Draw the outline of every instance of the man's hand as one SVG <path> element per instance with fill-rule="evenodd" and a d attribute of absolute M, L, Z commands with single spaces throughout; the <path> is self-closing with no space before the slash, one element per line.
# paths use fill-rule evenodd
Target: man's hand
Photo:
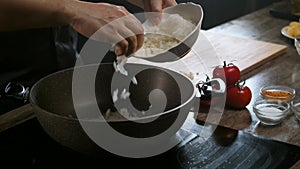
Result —
<path fill-rule="evenodd" d="M 174 0 L 127 0 L 130 2 L 135 5 L 140 7 L 144 9 L 145 12 L 156 12 L 151 14 L 147 16 L 150 21 L 155 25 L 159 24 L 161 20 L 162 16 L 161 13 L 163 9 L 167 7 L 176 5 L 178 3 Z"/>
<path fill-rule="evenodd" d="M 120 6 L 113 5 L 105 3 L 90 3 L 78 1 L 74 1 L 69 6 L 71 19 L 69 24 L 77 31 L 86 37 L 90 37 L 92 34 L 96 41 L 97 40 L 113 44 L 115 44 L 116 50 L 115 48 L 117 56 L 124 55 L 128 56 L 138 50 L 142 46 L 143 42 L 143 34 L 144 32 L 141 24 L 139 20 L 127 11 L 124 7 Z"/>
<path fill-rule="evenodd" d="M 96 32 L 97 32 L 96 36 L 92 36 L 97 40 L 113 44 L 116 48 L 116 55 L 124 55 L 128 56 L 138 50 L 143 45 L 143 34 L 144 32 L 141 24 L 138 19 L 128 12 L 124 7 L 103 3 L 92 3 L 73 0 L 23 0 L 19 1 L 9 0 L 0 0 L 0 31 L 25 30 L 23 29 L 41 28 L 64 25 L 70 25 L 77 31 L 88 38 Z"/>

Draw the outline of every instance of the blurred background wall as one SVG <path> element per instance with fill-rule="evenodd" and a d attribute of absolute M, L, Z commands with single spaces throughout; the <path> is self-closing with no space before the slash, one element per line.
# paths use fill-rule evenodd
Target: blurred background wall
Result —
<path fill-rule="evenodd" d="M 175 0 L 179 3 L 193 2 L 201 5 L 204 11 L 204 16 L 202 25 L 201 29 L 206 30 L 213 27 L 221 24 L 225 22 L 239 17 L 259 9 L 271 4 L 274 2 L 277 2 L 281 0 Z M 129 11 L 129 12 L 134 13 L 142 12 L 143 10 L 133 5 L 132 5 L 125 0 L 103 0 L 100 2 L 110 2 L 119 5 L 125 6 Z M 80 36 L 79 43 L 79 48 L 84 43 L 85 39 L 84 37 Z M 88 1 L 93 2 L 97 2 L 100 0 L 86 0 Z"/>
<path fill-rule="evenodd" d="M 213 27 L 228 21 L 246 14 L 264 7 L 280 0 L 175 0 L 179 3 L 192 2 L 199 4 L 203 7 L 204 13 L 204 18 L 202 26 L 202 30 L 203 28 L 205 30 Z M 103 0 L 108 2 L 112 2 L 116 4 L 125 6 L 131 13 L 141 12 L 142 10 L 126 2 L 126 0 Z M 91 0 L 89 1 L 97 2 L 97 0 Z"/>

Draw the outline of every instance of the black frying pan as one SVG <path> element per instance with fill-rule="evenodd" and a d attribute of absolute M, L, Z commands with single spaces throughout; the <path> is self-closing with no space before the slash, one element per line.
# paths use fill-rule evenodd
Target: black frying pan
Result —
<path fill-rule="evenodd" d="M 179 112 L 183 112 L 187 114 L 194 105 L 195 88 L 191 81 L 186 77 L 176 72 L 165 69 L 147 65 L 133 64 L 126 64 L 125 67 L 129 72 L 129 76 L 118 74 L 113 77 L 115 72 L 112 64 L 102 64 L 100 65 L 92 65 L 80 67 L 75 69 L 79 70 L 88 74 L 93 68 L 98 67 L 95 82 L 95 89 L 97 104 L 102 114 L 108 109 L 114 110 L 117 109 L 112 98 L 112 93 L 114 89 L 111 84 L 115 78 L 121 80 L 128 81 L 132 80 L 130 74 L 134 74 L 139 84 L 135 85 L 131 81 L 128 87 L 130 94 L 129 100 L 136 111 L 143 111 L 149 109 L 150 104 L 149 99 L 149 95 L 152 90 L 157 89 L 163 91 L 166 97 L 166 106 L 163 112 L 151 112 L 140 119 L 154 118 L 154 121 L 147 123 L 138 123 L 134 121 L 127 120 L 115 121 L 110 121 L 109 124 L 116 130 L 128 136 L 133 137 L 142 138 L 154 136 L 166 130 L 173 124 L 177 117 Z M 78 119 L 74 108 L 72 94 L 72 78 L 74 68 L 71 68 L 57 72 L 46 77 L 37 82 L 32 88 L 30 94 L 30 102 L 37 117 L 41 125 L 48 134 L 55 140 L 63 145 L 83 153 L 94 155 L 103 155 L 103 150 L 90 139 L 83 130 L 79 122 L 81 120 L 91 123 L 103 123 L 104 121 L 95 119 L 92 112 L 86 112 L 86 117 L 82 119 Z M 94 106 L 89 104 L 89 100 L 83 100 L 82 106 Z M 155 101 L 161 99 L 160 95 L 154 97 Z"/>

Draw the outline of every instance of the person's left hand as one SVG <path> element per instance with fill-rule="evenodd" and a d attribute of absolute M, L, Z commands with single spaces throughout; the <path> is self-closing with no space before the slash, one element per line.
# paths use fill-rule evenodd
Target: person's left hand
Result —
<path fill-rule="evenodd" d="M 174 0 L 127 0 L 130 2 L 144 9 L 145 12 L 155 12 L 150 14 L 146 17 L 155 25 L 156 25 L 160 23 L 162 15 L 161 14 L 163 9 L 167 7 L 176 5 L 178 3 Z"/>

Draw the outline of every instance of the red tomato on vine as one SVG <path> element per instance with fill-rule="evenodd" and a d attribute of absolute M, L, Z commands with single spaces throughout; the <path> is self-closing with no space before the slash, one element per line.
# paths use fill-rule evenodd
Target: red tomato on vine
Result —
<path fill-rule="evenodd" d="M 246 107 L 250 102 L 252 97 L 252 93 L 249 87 L 245 86 L 245 81 L 242 82 L 238 81 L 235 86 L 227 88 L 226 101 L 226 105 L 232 108 L 237 109 L 242 109 Z"/>

